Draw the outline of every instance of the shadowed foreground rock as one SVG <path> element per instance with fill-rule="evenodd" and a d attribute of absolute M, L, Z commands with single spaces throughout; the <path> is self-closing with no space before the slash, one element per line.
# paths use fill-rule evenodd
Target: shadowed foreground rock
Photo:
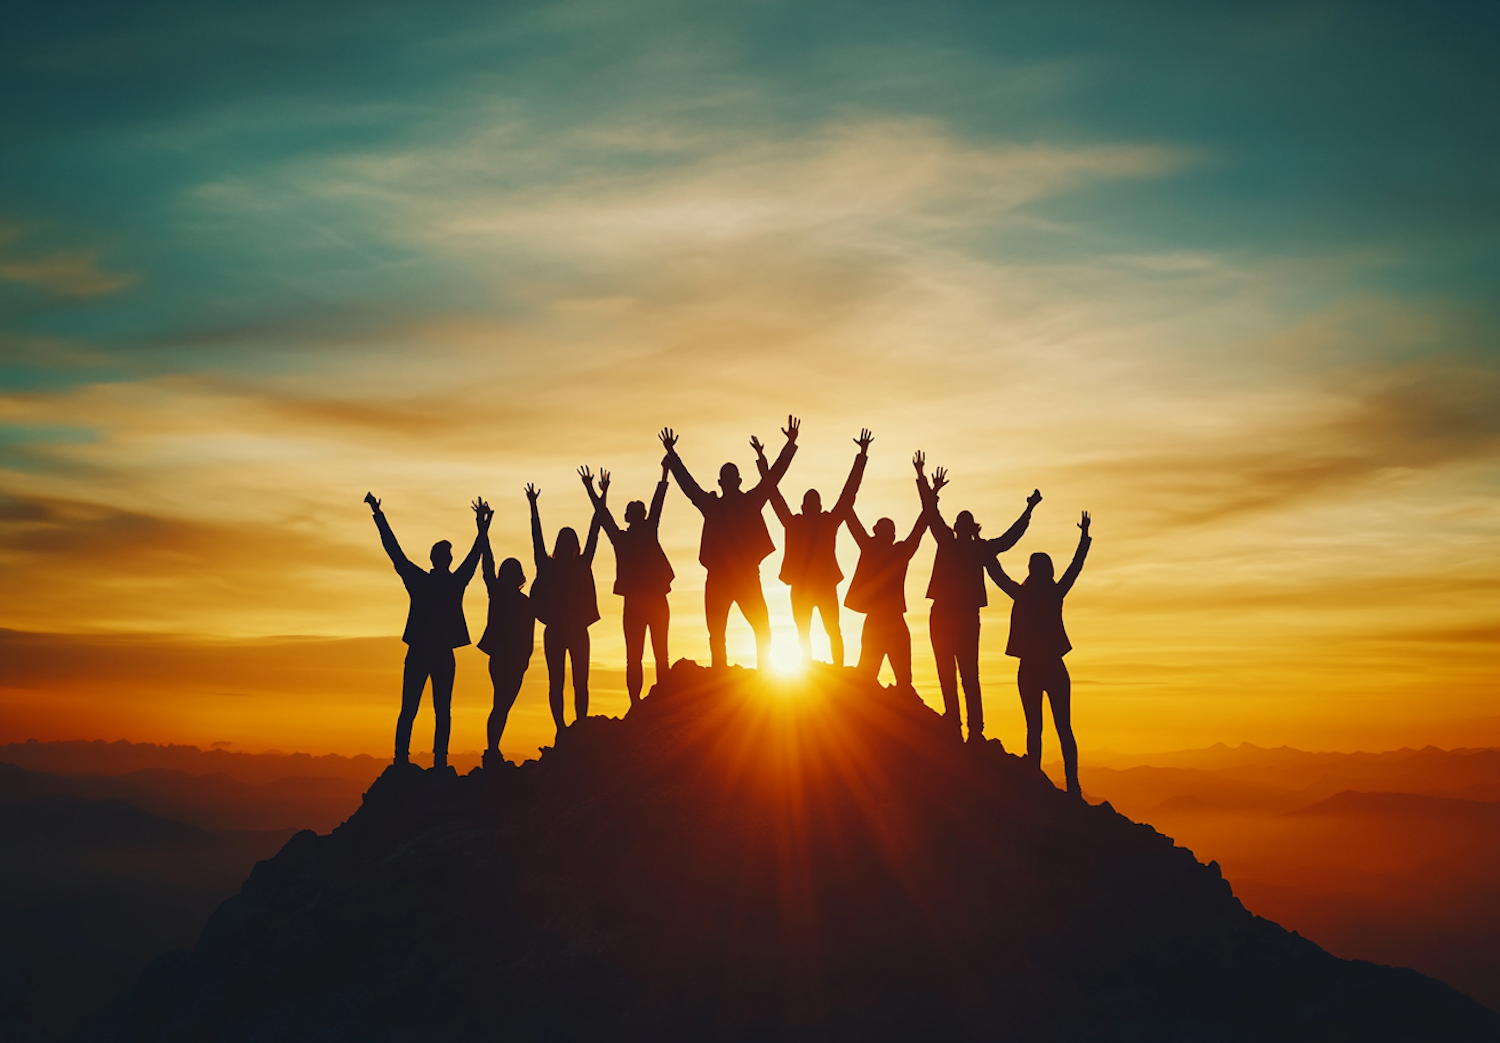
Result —
<path fill-rule="evenodd" d="M 925 705 L 825 667 L 799 685 L 761 685 L 751 671 L 708 671 L 684 662 L 625 721 L 589 718 L 538 762 L 466 775 L 391 768 L 374 784 L 357 814 L 329 836 L 299 833 L 216 912 L 193 954 L 168 954 L 82 1034 L 88 1040 L 740 1039 L 1301 1040 L 1500 1039 L 1500 1017 L 1441 983 L 1410 971 L 1341 960 L 1243 909 L 1215 867 L 1107 807 L 1074 802 L 990 741 L 978 749 L 953 745 Z"/>

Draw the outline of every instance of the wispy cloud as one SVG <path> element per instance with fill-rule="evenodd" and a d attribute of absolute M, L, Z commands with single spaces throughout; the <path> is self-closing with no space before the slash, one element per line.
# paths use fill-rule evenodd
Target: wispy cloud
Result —
<path fill-rule="evenodd" d="M 41 251 L 24 251 L 16 245 L 22 238 L 21 229 L 13 225 L 0 225 L 0 279 L 37 288 L 55 296 L 72 299 L 84 299 L 116 293 L 135 284 L 138 279 L 137 273 L 105 271 L 99 267 L 102 251 L 84 249 Z"/>

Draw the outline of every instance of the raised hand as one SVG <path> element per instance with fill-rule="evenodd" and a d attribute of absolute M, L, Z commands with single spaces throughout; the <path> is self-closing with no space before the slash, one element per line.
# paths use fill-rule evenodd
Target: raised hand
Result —
<path fill-rule="evenodd" d="M 493 517 L 493 511 L 487 503 L 480 497 L 476 497 L 471 506 L 476 516 L 476 526 L 481 533 L 486 532 Z"/>
<path fill-rule="evenodd" d="M 588 466 L 584 465 L 579 467 L 577 472 L 585 486 L 591 488 L 593 481 L 593 476 Z"/>
<path fill-rule="evenodd" d="M 1034 491 L 1027 499 L 1027 503 L 1029 507 L 1033 507 L 1040 502 L 1043 498 L 1038 489 Z"/>
<path fill-rule="evenodd" d="M 1088 536 L 1091 520 L 1089 511 L 1082 511 L 1081 520 L 1078 524 L 1084 535 Z"/>
<path fill-rule="evenodd" d="M 534 505 L 540 495 L 540 489 L 530 482 L 525 487 L 525 493 L 529 502 Z"/>
<path fill-rule="evenodd" d="M 936 467 L 932 481 L 932 486 L 934 497 L 948 482 L 946 467 Z"/>
<path fill-rule="evenodd" d="M 867 454 L 868 448 L 873 441 L 873 435 L 867 428 L 862 428 L 859 437 L 854 440 L 859 447 L 861 455 Z"/>
<path fill-rule="evenodd" d="M 678 438 L 672 428 L 665 427 L 659 432 L 658 436 L 664 448 L 669 455 L 675 452 L 675 448 Z"/>
<path fill-rule="evenodd" d="M 788 427 L 781 429 L 788 442 L 796 442 L 800 428 L 800 419 L 789 414 L 788 419 Z"/>
<path fill-rule="evenodd" d="M 373 492 L 368 492 L 363 501 L 371 507 L 372 513 L 380 511 L 381 501 L 373 496 Z"/>
<path fill-rule="evenodd" d="M 601 498 L 606 494 L 610 485 L 610 473 L 606 470 L 601 468 L 599 476 Z"/>
<path fill-rule="evenodd" d="M 765 447 L 760 441 L 757 436 L 752 435 L 750 439 L 750 445 L 755 452 L 758 459 L 765 459 L 764 451 Z"/>
<path fill-rule="evenodd" d="M 918 450 L 914 455 L 912 462 L 916 472 L 919 477 L 924 475 L 924 471 L 926 459 L 924 451 Z"/>

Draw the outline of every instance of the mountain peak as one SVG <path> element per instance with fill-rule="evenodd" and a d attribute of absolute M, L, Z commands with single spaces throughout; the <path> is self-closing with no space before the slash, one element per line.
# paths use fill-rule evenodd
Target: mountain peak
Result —
<path fill-rule="evenodd" d="M 824 666 L 797 682 L 762 681 L 753 671 L 704 669 L 684 660 L 625 719 L 590 718 L 572 727 L 537 761 L 457 774 L 392 766 L 371 787 L 360 810 L 331 835 L 298 834 L 214 914 L 194 953 L 166 956 L 84 1033 L 84 1039 L 249 1039 L 275 1035 L 360 1040 L 495 1036 L 529 1039 L 1094 1039 L 1324 1039 L 1493 1038 L 1500 1019 L 1447 986 L 1415 973 L 1342 960 L 1244 910 L 1219 872 L 1151 828 L 1068 796 L 996 741 L 963 746 L 919 699 Z"/>

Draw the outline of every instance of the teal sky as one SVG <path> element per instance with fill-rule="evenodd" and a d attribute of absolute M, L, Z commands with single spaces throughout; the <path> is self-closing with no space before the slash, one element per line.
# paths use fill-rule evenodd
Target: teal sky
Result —
<path fill-rule="evenodd" d="M 358 502 L 375 488 L 414 547 L 454 533 L 476 492 L 500 504 L 497 530 L 524 558 L 524 481 L 544 484 L 549 527 L 585 518 L 573 466 L 613 466 L 627 500 L 654 481 L 656 427 L 677 426 L 688 463 L 708 473 L 794 410 L 808 433 L 790 488 L 837 486 L 860 425 L 878 437 L 865 503 L 905 525 L 914 508 L 905 461 L 918 446 L 954 470 L 953 502 L 999 530 L 1034 485 L 1048 496 L 1034 546 L 1065 554 L 1080 507 L 1095 510 L 1101 543 L 1079 602 L 1082 673 L 1143 699 L 1157 721 L 1190 692 L 1223 691 L 1226 701 L 1180 741 L 1324 737 L 1361 697 L 1391 729 L 1493 715 L 1500 555 L 1500 9 L 1493 4 L 284 4 L 39 4 L 8 13 L 0 53 L 0 558 L 12 588 L 0 627 L 61 633 L 381 636 L 402 610 Z M 664 530 L 678 568 L 684 655 L 698 655 L 694 518 L 677 497 Z M 1304 704 L 1265 694 L 1287 669 L 1309 671 Z"/>

